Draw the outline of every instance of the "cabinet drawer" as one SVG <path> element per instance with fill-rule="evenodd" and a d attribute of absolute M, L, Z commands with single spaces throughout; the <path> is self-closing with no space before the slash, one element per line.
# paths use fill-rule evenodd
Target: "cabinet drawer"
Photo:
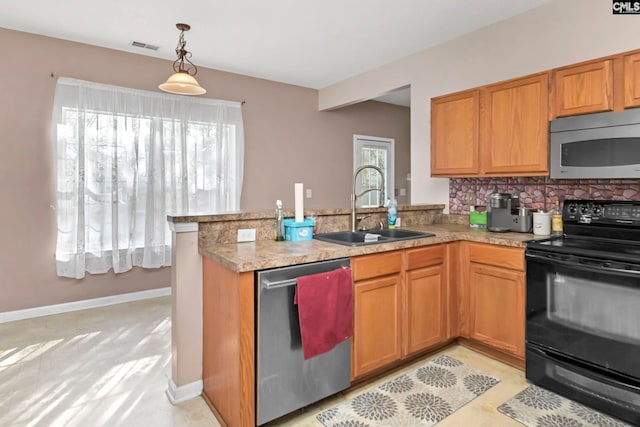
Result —
<path fill-rule="evenodd" d="M 370 278 L 383 276 L 400 272 L 402 265 L 402 251 L 396 251 L 394 252 L 384 253 L 368 255 L 352 258 L 351 265 L 353 277 L 354 281 L 362 280 Z"/>
<path fill-rule="evenodd" d="M 525 267 L 524 250 L 519 248 L 501 247 L 502 246 L 480 244 L 474 243 L 468 243 L 468 250 L 469 260 L 473 262 L 517 270 L 524 271 Z"/>
<path fill-rule="evenodd" d="M 444 260 L 444 249 L 442 245 L 436 245 L 407 250 L 407 270 L 411 270 L 424 267 L 442 264 Z"/>

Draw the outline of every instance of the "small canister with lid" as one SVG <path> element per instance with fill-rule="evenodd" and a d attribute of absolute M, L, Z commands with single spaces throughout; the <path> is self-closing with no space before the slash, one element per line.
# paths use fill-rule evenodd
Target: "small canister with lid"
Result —
<path fill-rule="evenodd" d="M 551 219 L 552 213 L 550 212 L 536 211 L 538 212 L 533 212 L 533 233 L 536 235 L 544 235 L 546 236 L 551 234 Z"/>

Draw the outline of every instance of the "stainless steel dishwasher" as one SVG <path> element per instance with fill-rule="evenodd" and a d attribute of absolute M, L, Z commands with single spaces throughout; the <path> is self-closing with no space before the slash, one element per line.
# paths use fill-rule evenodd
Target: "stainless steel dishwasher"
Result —
<path fill-rule="evenodd" d="M 350 267 L 350 262 L 348 258 L 333 260 L 260 271 L 256 272 L 256 282 L 258 287 L 257 322 L 258 337 L 257 348 L 257 425 L 260 425 L 348 388 L 350 384 L 350 339 L 338 344 L 333 350 L 305 361 L 302 350 L 297 307 L 294 303 L 294 297 L 297 277 L 331 271 L 343 267 Z"/>

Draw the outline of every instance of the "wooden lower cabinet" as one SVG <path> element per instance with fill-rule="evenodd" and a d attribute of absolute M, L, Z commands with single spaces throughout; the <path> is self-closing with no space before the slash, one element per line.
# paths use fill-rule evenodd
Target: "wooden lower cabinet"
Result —
<path fill-rule="evenodd" d="M 224 425 L 236 427 L 249 427 L 255 425 L 255 342 L 255 311 L 254 272 L 235 272 L 205 256 L 203 263 L 203 396 L 218 418 L 224 421 Z"/>
<path fill-rule="evenodd" d="M 354 279 L 354 335 L 352 353 L 352 379 L 358 378 L 368 373 L 443 342 L 447 340 L 447 290 L 446 269 L 444 265 L 444 244 L 358 257 L 351 259 Z"/>
<path fill-rule="evenodd" d="M 354 283 L 354 336 L 352 342 L 352 380 L 374 375 L 376 370 L 445 344 L 461 336 L 464 341 L 477 342 L 519 361 L 524 358 L 524 249 L 469 242 L 452 242 L 390 252 L 354 257 L 351 261 Z M 235 272 L 207 257 L 203 257 L 203 366 L 204 398 L 224 423 L 230 426 L 250 426 L 255 424 L 255 289 L 253 272 Z"/>
<path fill-rule="evenodd" d="M 354 333 L 351 376 L 354 378 L 395 361 L 401 359 L 401 333 L 400 329 L 401 321 L 401 282 L 400 273 L 379 278 L 371 279 L 355 283 L 354 288 Z"/>
<path fill-rule="evenodd" d="M 524 358 L 525 297 L 524 250 L 517 248 L 510 248 L 485 244 L 469 243 L 466 246 L 467 267 L 462 308 L 466 323 L 465 327 L 467 336 L 492 348 L 520 358 Z"/>
<path fill-rule="evenodd" d="M 524 357 L 524 286 L 523 273 L 503 268 L 472 263 L 469 267 L 469 300 L 470 322 L 470 337 L 500 350 L 519 356 Z"/>
<path fill-rule="evenodd" d="M 447 339 L 447 283 L 444 245 L 432 246 L 406 250 L 405 303 L 403 355 L 407 356 L 443 342 Z"/>

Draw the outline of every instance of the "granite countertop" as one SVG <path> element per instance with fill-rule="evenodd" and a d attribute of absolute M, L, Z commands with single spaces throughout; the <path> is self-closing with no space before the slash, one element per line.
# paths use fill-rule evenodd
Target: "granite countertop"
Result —
<path fill-rule="evenodd" d="M 266 219 L 273 219 L 274 212 L 273 208 L 268 210 L 245 212 L 236 211 L 224 212 L 204 212 L 185 215 L 171 214 L 167 215 L 168 222 L 174 223 L 213 222 L 221 222 L 237 220 Z M 322 208 L 320 209 L 305 209 L 305 215 L 351 215 L 351 208 Z M 440 211 L 446 206 L 443 204 L 422 204 L 408 205 L 402 204 L 398 206 L 398 210 L 403 212 L 412 211 L 422 211 L 428 209 L 439 209 Z M 358 207 L 358 214 L 369 213 L 387 213 L 387 207 L 368 207 L 362 208 Z M 291 209 L 286 209 L 283 211 L 285 218 L 294 216 L 295 212 Z"/>
<path fill-rule="evenodd" d="M 436 236 L 394 242 L 352 247 L 314 240 L 298 242 L 279 242 L 268 240 L 241 243 L 225 244 L 209 244 L 201 239 L 199 243 L 199 251 L 201 255 L 211 258 L 233 271 L 242 272 L 287 266 L 338 258 L 355 256 L 429 245 L 461 240 L 524 248 L 526 241 L 536 238 L 544 238 L 548 236 L 535 236 L 529 233 L 499 233 L 478 229 L 471 228 L 467 225 L 447 224 L 434 224 L 409 228 L 413 230 L 428 232 Z"/>

